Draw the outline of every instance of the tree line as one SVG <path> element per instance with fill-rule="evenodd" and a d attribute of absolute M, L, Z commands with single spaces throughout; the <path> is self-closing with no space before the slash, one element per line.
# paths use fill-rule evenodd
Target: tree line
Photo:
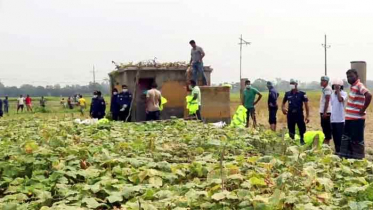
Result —
<path fill-rule="evenodd" d="M 99 90 L 105 95 L 110 93 L 110 87 L 109 82 L 105 81 L 101 83 L 92 83 L 92 82 L 87 85 L 69 85 L 62 87 L 58 84 L 54 85 L 40 86 L 35 86 L 28 84 L 21 85 L 20 87 L 12 86 L 6 86 L 0 82 L 0 96 L 18 97 L 20 95 L 29 95 L 34 97 L 49 96 L 57 96 L 55 97 L 64 96 L 72 96 L 78 94 L 87 95 L 87 94 L 91 95 L 95 90 Z"/>

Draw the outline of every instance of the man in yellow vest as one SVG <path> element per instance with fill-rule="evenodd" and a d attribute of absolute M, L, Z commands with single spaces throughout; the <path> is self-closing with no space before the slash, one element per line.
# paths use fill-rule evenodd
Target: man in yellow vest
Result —
<path fill-rule="evenodd" d="M 198 120 L 202 120 L 201 114 L 200 109 L 201 111 L 201 92 L 199 87 L 197 86 L 196 81 L 192 80 L 191 79 L 189 88 L 191 91 L 191 96 L 193 97 L 192 101 L 194 101 L 198 103 L 198 110 L 196 112 L 196 116 Z"/>

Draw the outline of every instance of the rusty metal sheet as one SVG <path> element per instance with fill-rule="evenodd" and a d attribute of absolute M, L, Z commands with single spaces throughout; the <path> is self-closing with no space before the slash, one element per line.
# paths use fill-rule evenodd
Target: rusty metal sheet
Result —
<path fill-rule="evenodd" d="M 181 81 L 167 81 L 162 84 L 161 93 L 162 91 L 162 96 L 167 99 L 168 103 L 164 106 L 167 107 L 184 107 L 185 103 L 185 98 L 187 95 L 186 87 L 186 83 Z"/>

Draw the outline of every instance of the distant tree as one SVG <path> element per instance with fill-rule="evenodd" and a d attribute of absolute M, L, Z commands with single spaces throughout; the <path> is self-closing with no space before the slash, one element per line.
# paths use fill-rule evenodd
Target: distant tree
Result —
<path fill-rule="evenodd" d="M 260 79 L 256 79 L 252 84 L 252 86 L 259 90 L 259 91 L 263 91 L 267 90 L 267 81 L 263 79 L 259 78 Z"/>

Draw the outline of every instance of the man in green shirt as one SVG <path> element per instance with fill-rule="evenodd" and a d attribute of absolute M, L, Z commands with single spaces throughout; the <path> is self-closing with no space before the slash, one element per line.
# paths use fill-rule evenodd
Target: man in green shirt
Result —
<path fill-rule="evenodd" d="M 247 110 L 247 126 L 245 127 L 249 127 L 249 120 L 251 115 L 253 122 L 254 129 L 257 125 L 255 111 L 255 105 L 261 100 L 262 96 L 262 94 L 255 88 L 251 86 L 251 83 L 248 79 L 245 83 L 245 89 L 243 92 L 243 98 L 242 103 Z M 258 97 L 255 101 L 256 95 L 258 95 Z"/>

